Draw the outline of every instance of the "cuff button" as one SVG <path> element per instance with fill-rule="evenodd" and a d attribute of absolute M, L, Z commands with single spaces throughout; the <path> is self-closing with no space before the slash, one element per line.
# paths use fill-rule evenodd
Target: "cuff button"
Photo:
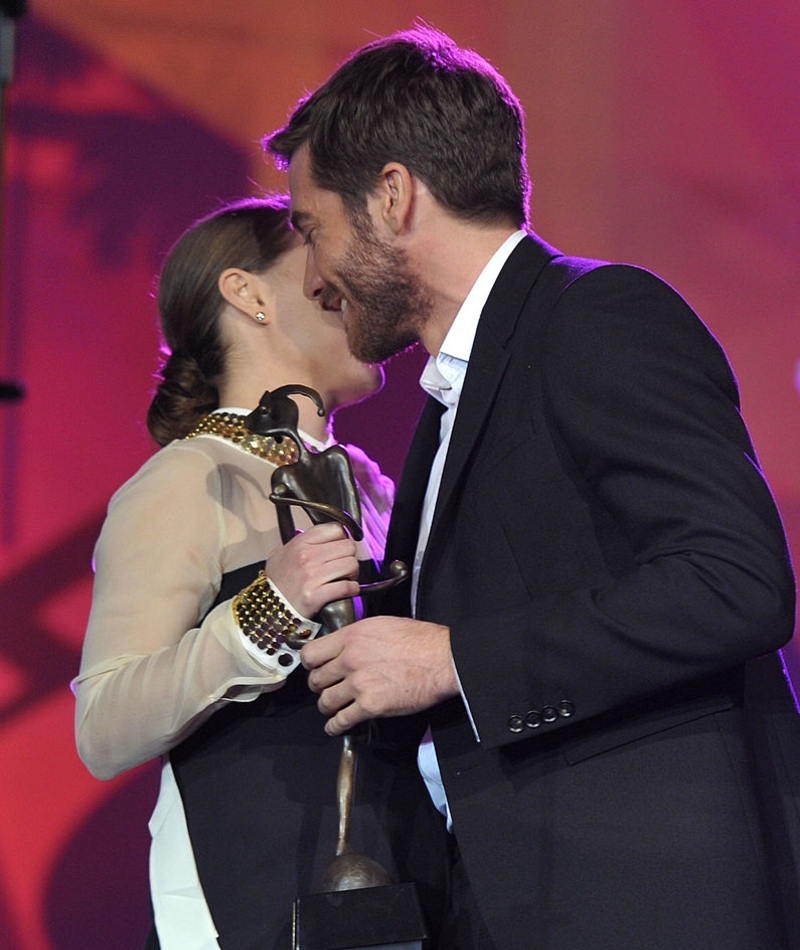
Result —
<path fill-rule="evenodd" d="M 544 722 L 549 723 L 555 722 L 559 716 L 558 710 L 553 705 L 547 705 L 542 708 L 542 715 Z"/>
<path fill-rule="evenodd" d="M 521 716 L 515 715 L 509 718 L 507 725 L 509 731 L 513 733 L 520 733 L 523 729 L 523 720 Z"/>
<path fill-rule="evenodd" d="M 528 727 L 532 729 L 536 729 L 540 727 L 542 723 L 542 717 L 539 711 L 535 710 L 530 710 L 526 715 L 525 722 Z"/>

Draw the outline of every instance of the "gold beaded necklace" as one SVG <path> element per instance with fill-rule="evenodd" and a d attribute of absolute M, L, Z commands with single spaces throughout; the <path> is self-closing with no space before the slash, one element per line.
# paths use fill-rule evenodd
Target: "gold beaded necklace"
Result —
<path fill-rule="evenodd" d="M 279 441 L 274 437 L 257 434 L 248 430 L 245 424 L 245 416 L 235 413 L 224 411 L 211 413 L 203 417 L 185 438 L 191 438 L 202 435 L 213 435 L 231 442 L 243 450 L 267 461 L 277 467 L 297 462 L 300 457 L 299 447 L 295 441 L 286 435 Z"/>

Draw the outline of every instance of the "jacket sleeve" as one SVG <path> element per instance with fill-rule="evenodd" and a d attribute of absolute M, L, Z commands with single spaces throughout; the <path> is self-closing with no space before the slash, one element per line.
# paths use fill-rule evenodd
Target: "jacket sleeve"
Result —
<path fill-rule="evenodd" d="M 606 561 L 607 571 L 586 583 L 554 584 L 545 591 L 533 576 L 525 579 L 530 595 L 514 605 L 490 603 L 491 611 L 458 618 L 452 632 L 454 656 L 464 694 L 482 743 L 488 748 L 531 737 L 526 712 L 565 708 L 539 734 L 565 727 L 714 674 L 780 647 L 791 637 L 794 620 L 794 581 L 782 525 L 741 418 L 734 376 L 718 343 L 677 293 L 652 275 L 632 267 L 607 265 L 582 276 L 567 289 L 550 315 L 540 344 L 542 417 L 533 421 L 560 453 L 564 477 L 613 530 L 616 545 L 627 552 L 621 560 L 611 551 L 600 527 L 593 538 L 566 535 L 550 543 L 536 533 L 536 507 L 517 512 L 518 536 L 544 549 L 574 544 L 573 562 L 596 555 Z"/>

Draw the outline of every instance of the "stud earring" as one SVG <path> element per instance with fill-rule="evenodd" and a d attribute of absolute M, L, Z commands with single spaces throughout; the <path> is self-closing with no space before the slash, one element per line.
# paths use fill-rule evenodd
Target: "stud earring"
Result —
<path fill-rule="evenodd" d="M 258 322 L 263 324 L 266 320 L 266 316 L 264 312 L 260 311 L 255 314 L 255 318 Z"/>

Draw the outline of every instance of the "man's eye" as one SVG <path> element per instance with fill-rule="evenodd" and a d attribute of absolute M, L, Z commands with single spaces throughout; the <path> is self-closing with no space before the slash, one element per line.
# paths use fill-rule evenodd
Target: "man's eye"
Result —
<path fill-rule="evenodd" d="M 313 230 L 312 230 L 305 233 L 303 242 L 305 246 L 313 246 Z"/>

